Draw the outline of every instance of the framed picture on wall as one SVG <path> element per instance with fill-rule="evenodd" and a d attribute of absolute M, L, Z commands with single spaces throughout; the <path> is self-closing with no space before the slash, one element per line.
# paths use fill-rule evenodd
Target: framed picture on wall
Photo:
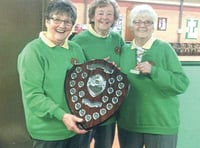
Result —
<path fill-rule="evenodd" d="M 157 26 L 157 30 L 162 31 L 166 31 L 167 27 L 167 18 L 159 17 L 158 20 Z"/>
<path fill-rule="evenodd" d="M 198 37 L 198 23 L 199 25 L 198 19 L 187 19 L 186 22 L 186 31 L 185 38 L 188 39 L 197 39 Z"/>

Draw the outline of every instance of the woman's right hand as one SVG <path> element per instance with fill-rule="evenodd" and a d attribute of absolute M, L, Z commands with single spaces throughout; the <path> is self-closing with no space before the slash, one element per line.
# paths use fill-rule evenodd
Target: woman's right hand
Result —
<path fill-rule="evenodd" d="M 77 125 L 77 123 L 81 123 L 83 120 L 83 119 L 71 114 L 64 114 L 63 118 L 62 119 L 63 123 L 64 123 L 68 130 L 73 131 L 78 134 L 83 134 L 87 133 L 87 131 L 83 129 L 80 129 Z"/>

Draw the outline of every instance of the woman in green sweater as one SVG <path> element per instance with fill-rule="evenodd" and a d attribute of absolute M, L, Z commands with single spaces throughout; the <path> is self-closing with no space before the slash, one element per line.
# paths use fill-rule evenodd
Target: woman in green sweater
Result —
<path fill-rule="evenodd" d="M 120 35 L 120 34 L 111 31 L 111 27 L 112 27 L 119 16 L 119 9 L 117 3 L 113 0 L 93 0 L 90 6 L 88 16 L 89 14 L 89 21 L 90 25 L 88 26 L 88 30 L 82 32 L 75 36 L 72 40 L 79 44 L 82 48 L 86 57 L 86 60 L 99 59 L 104 59 L 108 57 L 109 57 L 109 61 L 114 61 L 119 67 L 120 53 L 121 48 L 124 44 L 124 42 Z M 95 140 L 95 148 L 112 148 L 113 141 L 115 132 L 115 127 L 116 119 L 114 115 L 113 117 L 108 120 L 104 123 L 94 128 L 88 133 L 82 136 L 81 144 L 82 148 L 89 148 L 90 142 L 93 137 Z"/>
<path fill-rule="evenodd" d="M 180 63 L 174 50 L 169 44 L 152 36 L 157 23 L 157 15 L 150 5 L 139 5 L 132 9 L 129 20 L 130 22 L 130 28 L 133 34 L 134 38 L 131 44 L 124 46 L 121 54 L 120 67 L 122 72 L 126 73 L 131 84 L 131 91 L 120 108 L 117 121 L 118 125 L 118 132 L 120 148 L 143 148 L 144 145 L 147 148 L 176 148 L 178 128 L 179 126 L 179 103 L 177 95 L 182 94 L 186 89 L 188 87 L 189 81 L 187 77 L 184 73 Z"/>
<path fill-rule="evenodd" d="M 61 2 L 50 3 L 47 9 L 47 13 L 45 23 L 47 30 L 46 32 L 41 32 L 38 38 L 28 43 L 19 55 L 18 60 L 18 69 L 21 88 L 26 121 L 28 131 L 33 141 L 33 148 L 78 148 L 79 136 L 75 134 L 83 134 L 87 132 L 85 130 L 81 130 L 76 126 L 76 122 L 82 122 L 82 119 L 71 114 L 66 101 L 64 89 L 64 86 L 66 71 L 70 69 L 76 61 L 81 63 L 85 61 L 84 55 L 79 45 L 71 41 L 66 41 L 67 36 L 69 35 L 76 20 L 76 9 L 72 4 L 61 1 Z"/>

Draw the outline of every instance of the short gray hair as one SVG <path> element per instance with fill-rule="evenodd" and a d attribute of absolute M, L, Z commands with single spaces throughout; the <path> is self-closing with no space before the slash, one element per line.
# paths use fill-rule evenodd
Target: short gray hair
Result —
<path fill-rule="evenodd" d="M 142 16 L 148 17 L 152 19 L 154 25 L 154 29 L 156 28 L 157 24 L 157 18 L 158 18 L 157 14 L 153 8 L 149 5 L 145 4 L 141 4 L 143 5 L 139 5 L 133 8 L 130 13 L 129 18 L 129 26 L 132 27 L 133 25 L 133 21 L 134 21 L 136 17 L 144 17 Z"/>
<path fill-rule="evenodd" d="M 46 19 L 50 19 L 51 18 L 53 14 L 65 13 L 69 15 L 70 18 L 71 16 L 72 24 L 74 25 L 76 21 L 77 17 L 77 10 L 75 6 L 71 1 L 67 0 L 56 0 L 58 1 L 54 1 L 50 2 L 47 8 L 46 13 L 45 15 Z"/>

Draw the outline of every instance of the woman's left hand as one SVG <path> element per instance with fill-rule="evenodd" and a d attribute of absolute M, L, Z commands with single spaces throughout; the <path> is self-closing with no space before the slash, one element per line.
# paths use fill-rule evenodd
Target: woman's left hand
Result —
<path fill-rule="evenodd" d="M 146 74 L 150 74 L 151 72 L 152 67 L 152 63 L 148 61 L 144 61 L 146 62 L 142 62 L 137 65 L 136 68 L 137 69 L 141 72 L 139 73 Z"/>

